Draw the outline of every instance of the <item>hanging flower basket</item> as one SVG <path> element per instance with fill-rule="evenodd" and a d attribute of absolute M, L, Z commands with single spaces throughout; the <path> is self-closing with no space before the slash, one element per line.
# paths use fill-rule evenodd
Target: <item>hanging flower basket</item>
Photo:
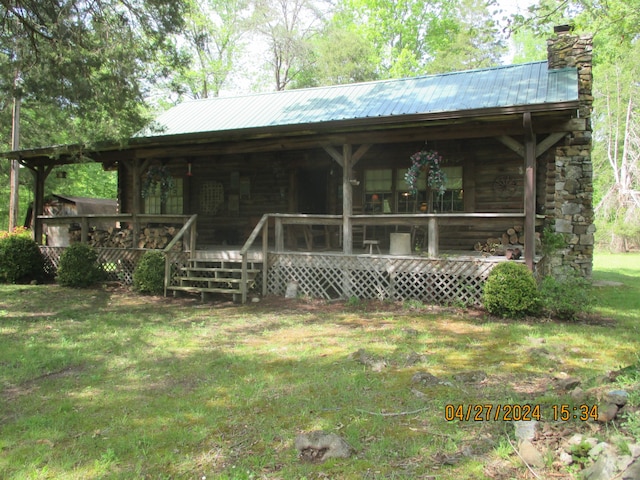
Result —
<path fill-rule="evenodd" d="M 141 191 L 142 198 L 145 198 L 154 193 L 159 186 L 161 202 L 166 202 L 169 194 L 175 187 L 175 183 L 173 178 L 165 166 L 150 166 L 144 176 Z"/>
<path fill-rule="evenodd" d="M 417 185 L 418 177 L 424 169 L 428 169 L 427 174 L 427 184 L 429 188 L 441 195 L 446 191 L 446 176 L 440 166 L 443 161 L 442 157 L 435 151 L 431 150 L 427 151 L 423 150 L 414 154 L 410 157 L 411 165 L 405 175 L 405 180 L 408 185 L 411 194 L 416 195 L 418 191 Z"/>

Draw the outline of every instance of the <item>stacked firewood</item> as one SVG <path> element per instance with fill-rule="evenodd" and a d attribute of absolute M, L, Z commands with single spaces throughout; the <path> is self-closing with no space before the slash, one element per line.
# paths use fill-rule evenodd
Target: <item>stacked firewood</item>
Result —
<path fill-rule="evenodd" d="M 92 246 L 96 247 L 117 248 L 132 248 L 132 238 L 131 231 L 127 229 L 122 229 L 110 227 L 106 229 L 92 228 L 87 235 L 88 243 Z M 71 243 L 77 243 L 81 241 L 81 232 L 79 229 L 70 231 L 70 239 Z"/>
<path fill-rule="evenodd" d="M 94 228 L 88 234 L 88 243 L 94 247 L 121 248 L 162 249 L 166 247 L 171 241 L 177 232 L 176 228 L 172 226 L 147 226 L 141 230 L 138 236 L 137 241 L 134 246 L 132 230 L 127 228 L 120 228 L 110 227 L 106 229 L 100 229 Z M 71 243 L 80 242 L 81 238 L 81 234 L 79 230 L 70 232 Z M 175 248 L 182 249 L 182 241 L 177 241 Z"/>
<path fill-rule="evenodd" d="M 177 231 L 175 227 L 169 226 L 159 226 L 157 227 L 146 227 L 139 233 L 137 246 L 138 248 L 153 249 L 163 249 L 170 243 Z"/>
<path fill-rule="evenodd" d="M 505 255 L 510 258 L 517 259 L 522 255 L 523 247 L 525 242 L 524 235 L 524 230 L 522 225 L 516 225 L 510 227 L 498 237 L 488 237 L 485 243 L 477 242 L 474 246 L 474 250 L 480 252 L 495 255 Z M 538 244 L 540 239 L 540 234 L 536 231 L 536 244 Z"/>
<path fill-rule="evenodd" d="M 95 229 L 89 233 L 89 243 L 93 246 L 97 247 L 120 248 L 132 248 L 131 230 L 126 229 L 109 228 L 106 230 Z"/>

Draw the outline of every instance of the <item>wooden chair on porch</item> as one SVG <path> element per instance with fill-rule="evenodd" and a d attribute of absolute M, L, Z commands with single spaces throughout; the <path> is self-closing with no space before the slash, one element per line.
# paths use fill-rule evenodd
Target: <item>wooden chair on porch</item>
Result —
<path fill-rule="evenodd" d="M 321 228 L 314 228 L 310 225 L 303 225 L 303 231 L 308 251 L 313 251 L 316 244 L 315 238 L 324 238 L 324 245 L 323 249 L 327 251 L 330 247 L 330 234 L 329 229 L 326 225 Z"/>
<path fill-rule="evenodd" d="M 363 227 L 363 236 L 362 245 L 365 252 L 368 247 L 368 254 L 371 255 L 373 254 L 373 248 L 376 248 L 378 254 L 381 254 L 381 251 L 379 247 L 379 240 L 375 239 L 368 239 L 366 234 L 367 228 L 365 224 Z"/>

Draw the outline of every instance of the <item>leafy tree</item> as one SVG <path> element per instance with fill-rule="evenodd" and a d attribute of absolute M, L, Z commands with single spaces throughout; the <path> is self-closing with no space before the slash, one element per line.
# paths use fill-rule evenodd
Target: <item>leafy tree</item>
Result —
<path fill-rule="evenodd" d="M 513 63 L 521 63 L 535 61 L 547 60 L 547 52 L 546 39 L 536 35 L 532 32 L 528 30 L 521 30 L 513 33 L 514 52 Z"/>
<path fill-rule="evenodd" d="M 342 0 L 339 5 L 336 22 L 361 33 L 374 47 L 379 59 L 380 77 L 401 77 L 425 73 L 434 73 L 459 69 L 497 65 L 504 50 L 503 40 L 491 16 L 490 7 L 495 3 L 491 0 L 440 0 L 426 3 L 418 0 Z"/>
<path fill-rule="evenodd" d="M 312 0 L 258 0 L 256 4 L 256 13 L 257 29 L 268 44 L 268 54 L 270 69 L 273 74 L 276 90 L 283 90 L 309 65 L 311 48 L 310 40 L 322 29 L 322 12 Z"/>
<path fill-rule="evenodd" d="M 53 3 L 30 0 L 18 2 L 3 0 L 0 5 L 0 90 L 8 99 L 16 95 L 23 98 L 24 122 L 21 126 L 22 148 L 73 142 L 93 142 L 102 140 L 127 138 L 143 124 L 146 118 L 144 98 L 147 87 L 161 72 L 153 67 L 159 53 L 167 50 L 166 34 L 180 27 L 182 3 L 171 0 L 134 0 L 125 3 L 114 0 L 61 0 Z"/>
<path fill-rule="evenodd" d="M 180 94 L 194 99 L 218 96 L 238 62 L 245 45 L 243 38 L 247 36 L 252 24 L 252 10 L 250 0 L 210 0 L 204 1 L 188 0 L 184 29 L 178 37 L 187 42 L 182 52 L 189 58 L 188 64 L 181 69 L 179 75 L 172 80 L 175 89 Z"/>
<path fill-rule="evenodd" d="M 375 80 L 378 78 L 377 71 L 377 55 L 372 45 L 359 32 L 348 30 L 333 25 L 328 27 L 327 31 L 313 41 L 311 45 L 310 60 L 308 67 L 299 73 L 292 83 L 293 88 L 311 87 L 327 85 L 338 85 Z"/>
<path fill-rule="evenodd" d="M 173 0 L 132 0 L 125 2 L 114 0 L 61 0 L 54 2 L 1 0 L 0 5 L 0 137 L 5 142 L 11 137 L 12 98 L 21 97 L 20 148 L 33 148 L 58 144 L 81 143 L 89 144 L 105 140 L 127 139 L 146 122 L 149 114 L 144 101 L 149 88 L 158 77 L 169 72 L 173 57 L 167 34 L 180 28 L 183 2 Z M 21 175 L 21 184 L 31 184 L 30 175 Z M 3 181 L 0 193 L 8 195 L 4 187 L 8 182 Z M 21 201 L 21 216 L 26 209 L 25 202 Z M 0 212 L 0 223 L 4 223 L 4 212 Z M 10 146 L 4 142 L 3 151 L 9 150 Z"/>
<path fill-rule="evenodd" d="M 629 46 L 636 42 L 640 31 L 640 0 L 539 0 L 528 8 L 527 14 L 516 14 L 512 20 L 512 30 L 518 31 L 529 30 L 542 37 L 546 37 L 551 33 L 553 26 L 564 24 L 572 24 L 578 32 L 590 32 L 594 34 L 594 60 L 595 64 L 612 62 L 624 52 L 623 46 Z"/>
<path fill-rule="evenodd" d="M 638 42 L 640 31 L 640 0 L 540 0 L 529 8 L 527 14 L 515 16 L 513 26 L 520 31 L 529 30 L 547 37 L 553 25 L 571 23 L 577 33 L 590 32 L 594 34 L 594 113 L 593 117 L 594 139 L 593 155 L 596 219 L 600 240 L 606 235 L 611 246 L 621 246 L 624 250 L 632 240 L 637 242 L 640 237 L 640 131 L 640 124 L 637 120 L 639 107 L 636 100 L 639 93 L 637 79 L 640 72 L 635 60 L 640 52 Z"/>
<path fill-rule="evenodd" d="M 637 117 L 640 112 L 640 86 L 637 81 L 640 69 L 634 59 L 640 54 L 640 45 L 633 45 L 628 55 L 620 59 L 617 63 L 598 66 L 595 72 L 600 81 L 596 85 L 595 93 L 596 111 L 596 119 L 600 134 L 594 150 L 594 166 L 596 174 L 598 190 L 596 212 L 602 231 L 610 234 L 610 246 L 627 250 L 629 241 L 637 241 L 640 237 L 640 122 Z"/>

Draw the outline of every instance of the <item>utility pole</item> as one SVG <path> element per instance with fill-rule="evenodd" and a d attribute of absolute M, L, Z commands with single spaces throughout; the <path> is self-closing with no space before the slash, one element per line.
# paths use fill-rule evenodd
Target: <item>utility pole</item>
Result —
<path fill-rule="evenodd" d="M 10 167 L 10 191 L 9 214 L 9 232 L 13 231 L 18 226 L 19 206 L 19 177 L 20 165 L 17 159 L 12 159 Z M 18 87 L 18 77 L 16 74 L 16 79 L 14 85 L 14 97 L 12 121 L 12 150 L 15 151 L 19 150 L 20 122 L 20 116 L 21 96 Z"/>

